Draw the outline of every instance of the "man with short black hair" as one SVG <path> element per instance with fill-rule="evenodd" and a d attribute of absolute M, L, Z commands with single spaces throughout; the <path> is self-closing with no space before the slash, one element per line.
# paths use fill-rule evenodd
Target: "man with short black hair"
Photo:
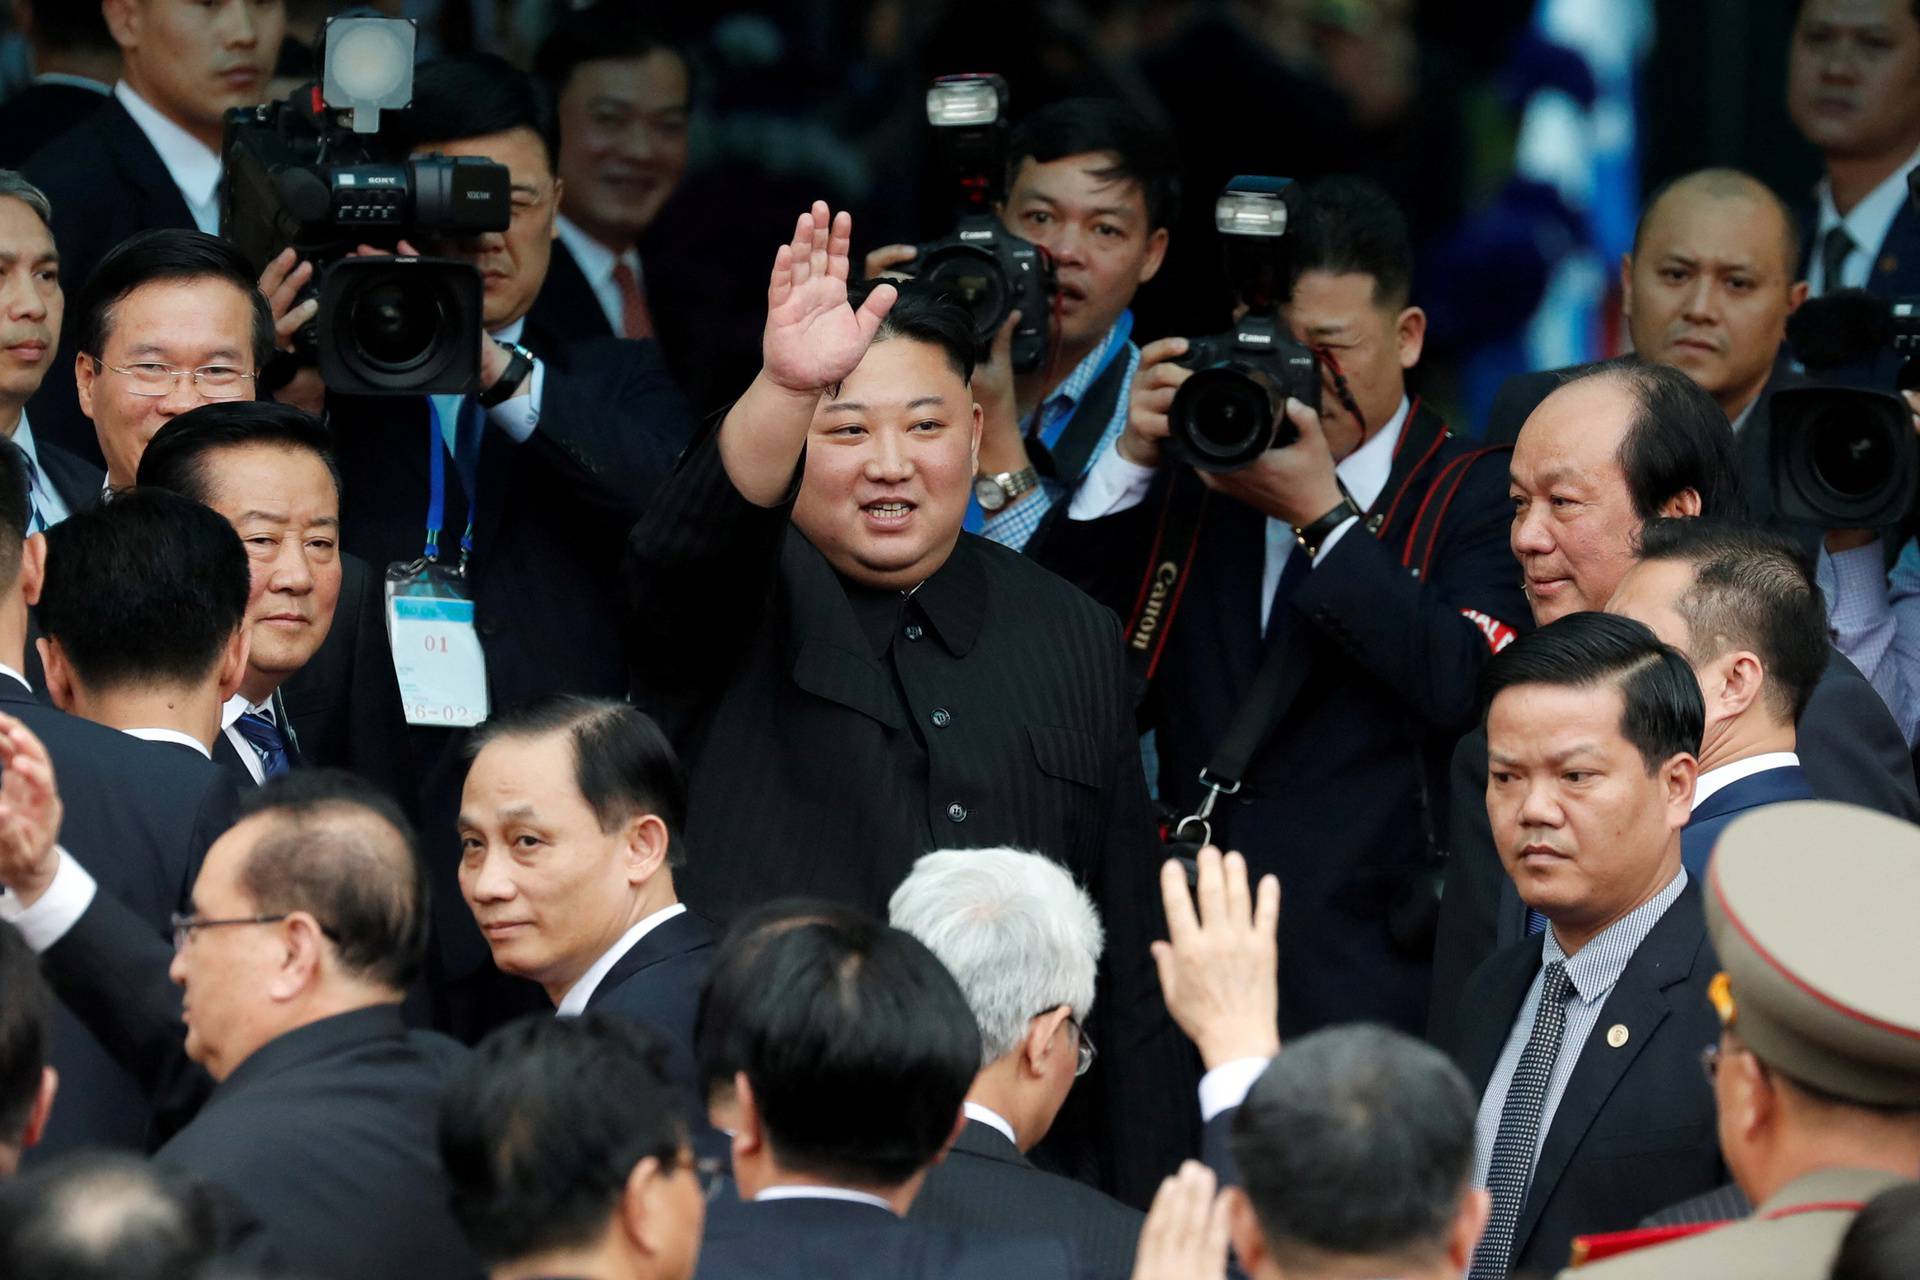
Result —
<path fill-rule="evenodd" d="M 685 862 L 685 777 L 678 759 L 656 723 L 626 703 L 555 694 L 491 718 L 467 740 L 468 768 L 459 823 L 461 892 L 501 971 L 539 983 L 561 1016 L 595 1011 L 634 1018 L 658 1035 L 666 1051 L 663 1068 L 669 1081 L 692 1100 L 694 1025 L 699 996 L 713 958 L 715 930 L 676 897 L 673 870 Z"/>
<path fill-rule="evenodd" d="M 1095 906 L 1066 870 L 1042 855 L 1004 848 L 939 850 L 921 857 L 889 901 L 889 923 L 922 941 L 953 975 L 972 1009 L 983 1041 L 982 1062 L 963 1105 L 967 1120 L 946 1159 L 930 1172 L 909 1217 L 932 1226 L 1054 1236 L 1071 1240 L 1092 1275 L 1124 1280 L 1132 1271 L 1143 1215 L 1080 1183 L 1034 1166 L 1025 1155 L 1046 1135 L 1075 1081 L 1095 1061 L 1095 1047 L 1083 1028 L 1092 1006 L 1104 935 Z"/>
<path fill-rule="evenodd" d="M 718 1174 L 696 1165 L 677 1099 L 661 1072 L 662 1044 L 626 1019 L 596 1013 L 569 1019 L 522 1019 L 490 1033 L 455 1076 L 447 1092 L 440 1118 L 440 1148 L 452 1187 L 454 1213 L 480 1261 L 497 1280 L 536 1276 L 580 1275 L 605 1280 L 688 1280 L 694 1271 L 705 1213 L 704 1182 Z"/>
<path fill-rule="evenodd" d="M 216 1254 L 217 1214 L 213 1198 L 195 1181 L 124 1153 L 82 1152 L 37 1170 L 0 1192 L 0 1273 L 20 1277 L 58 1277 L 62 1280 L 202 1280 Z"/>
<path fill-rule="evenodd" d="M 246 554 L 232 528 L 214 512 L 186 498 L 168 492 L 136 490 L 91 511 L 77 513 L 47 533 L 46 565 L 37 612 L 43 636 L 39 644 L 50 697 L 63 710 L 151 741 L 175 743 L 208 758 L 220 731 L 221 707 L 240 685 L 247 669 L 249 575 Z"/>
<path fill-rule="evenodd" d="M 1501 861 L 1526 905 L 1550 922 L 1541 938 L 1524 937 L 1490 957 L 1465 983 L 1450 1048 L 1480 1098 L 1475 1184 L 1488 1190 L 1493 1206 L 1469 1276 L 1481 1280 L 1561 1265 L 1575 1233 L 1624 1229 L 1663 1206 L 1718 1186 L 1724 1178 L 1697 1052 L 1714 1034 L 1705 991 L 1715 969 L 1695 887 L 1681 862 L 1679 834 L 1690 813 L 1704 714 L 1700 684 L 1683 657 L 1631 619 L 1584 611 L 1561 619 L 1512 644 L 1488 664 L 1483 682 L 1490 767 L 1486 804 Z M 1632 1177 L 1619 1176 L 1622 1155 L 1632 1155 Z"/>
<path fill-rule="evenodd" d="M 185 911 L 172 920 L 172 951 L 108 894 L 98 893 L 82 859 L 55 844 L 63 808 L 43 747 L 17 723 L 0 717 L 8 801 L 0 877 L 21 908 L 17 918 L 65 999 L 151 1091 L 176 1097 L 193 1118 L 159 1148 L 155 1161 L 210 1181 L 235 1205 L 226 1247 L 247 1257 L 329 1274 L 401 1278 L 472 1277 L 475 1269 L 448 1207 L 448 1187 L 437 1153 L 436 1126 L 446 1075 L 463 1053 L 453 1041 L 405 1028 L 398 1006 L 425 961 L 427 884 L 406 819 L 388 798 L 351 775 L 324 769 L 299 770 L 249 795 L 242 819 L 210 848 Z"/>
<path fill-rule="evenodd" d="M 702 1072 L 716 1055 L 734 1068 L 732 1167 L 742 1202 L 713 1208 L 708 1217 L 699 1273 L 710 1280 L 835 1274 L 855 1278 L 1066 1276 L 1074 1274 L 1073 1251 L 1065 1243 L 947 1232 L 902 1220 L 927 1175 L 965 1121 L 961 1105 L 980 1061 L 980 1036 L 964 997 L 938 960 L 912 937 L 858 913 L 837 912 L 832 919 L 803 917 L 763 930 L 745 954 L 723 950 L 714 978 L 743 963 L 752 965 L 756 979 L 740 986 L 723 1023 L 702 1026 Z"/>
<path fill-rule="evenodd" d="M 59 1083 L 58 1071 L 48 1062 L 53 1026 L 53 998 L 40 973 L 37 958 L 14 926 L 0 921 L 0 1181 L 14 1176 L 26 1151 L 38 1142 L 53 1105 Z"/>
<path fill-rule="evenodd" d="M 1649 524 L 1640 537 L 1640 561 L 1620 582 L 1607 606 L 1609 612 L 1636 619 L 1686 656 L 1703 688 L 1705 722 L 1692 813 L 1682 837 L 1683 859 L 1690 876 L 1703 876 L 1717 835 L 1740 814 L 1769 804 L 1814 798 L 1795 755 L 1796 726 L 1826 666 L 1830 651 L 1821 596 L 1795 545 L 1759 530 L 1701 520 L 1662 519 Z"/>

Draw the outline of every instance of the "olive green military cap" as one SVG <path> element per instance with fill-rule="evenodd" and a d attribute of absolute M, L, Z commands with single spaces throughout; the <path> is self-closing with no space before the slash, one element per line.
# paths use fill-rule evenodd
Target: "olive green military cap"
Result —
<path fill-rule="evenodd" d="M 1716 846 L 1708 869 L 1705 897 L 1709 928 L 1723 971 L 1709 991 L 1723 1022 L 1765 1063 L 1794 1079 L 1847 1101 L 1883 1106 L 1920 1107 L 1920 827 L 1855 806 L 1810 800 L 1766 806 L 1731 823 Z"/>

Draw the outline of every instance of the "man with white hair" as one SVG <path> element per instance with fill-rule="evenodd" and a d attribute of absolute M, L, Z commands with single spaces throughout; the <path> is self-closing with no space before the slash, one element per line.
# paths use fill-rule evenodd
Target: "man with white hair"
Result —
<path fill-rule="evenodd" d="M 1105 934 L 1092 900 L 1063 867 L 1042 855 L 1005 848 L 942 850 L 922 856 L 889 901 L 890 923 L 921 941 L 951 971 L 979 1025 L 983 1063 L 964 1101 L 966 1120 L 945 1161 L 932 1169 L 908 1217 L 933 1226 L 1069 1238 L 1092 1277 L 1129 1277 L 1143 1215 L 1080 1182 L 1038 1169 L 1025 1155 L 1050 1129 L 1076 1078 L 1091 1065 L 1096 1051 L 1082 1029 L 1092 1003 Z"/>

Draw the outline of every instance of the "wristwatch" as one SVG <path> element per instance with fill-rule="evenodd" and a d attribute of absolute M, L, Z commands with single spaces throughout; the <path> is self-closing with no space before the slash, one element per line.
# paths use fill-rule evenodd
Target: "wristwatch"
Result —
<path fill-rule="evenodd" d="M 1038 486 L 1039 480 L 1036 470 L 1029 466 L 1018 471 L 976 475 L 974 482 L 974 495 L 982 510 L 989 513 L 1001 511 L 1014 499 Z"/>
<path fill-rule="evenodd" d="M 482 391 L 476 398 L 479 405 L 484 408 L 491 408 L 502 403 L 513 395 L 531 371 L 535 357 L 527 348 L 517 343 L 500 342 L 496 339 L 499 346 L 510 355 L 509 363 L 500 378 L 491 386 Z"/>
<path fill-rule="evenodd" d="M 1364 513 L 1345 488 L 1344 484 L 1340 484 L 1341 502 L 1325 514 L 1304 527 L 1294 527 L 1293 532 L 1299 544 L 1310 558 L 1317 556 L 1323 543 L 1341 525 L 1351 518 L 1363 517 Z"/>

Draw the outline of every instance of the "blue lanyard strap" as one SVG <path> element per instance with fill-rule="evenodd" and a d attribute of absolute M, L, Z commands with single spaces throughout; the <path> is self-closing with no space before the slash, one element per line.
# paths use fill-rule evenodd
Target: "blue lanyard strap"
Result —
<path fill-rule="evenodd" d="M 1076 414 L 1087 393 L 1106 371 L 1116 357 L 1126 350 L 1133 323 L 1132 312 L 1128 310 L 1122 312 L 1111 328 L 1105 345 L 1091 373 L 1069 406 L 1061 405 L 1062 397 L 1058 391 L 1045 403 L 1037 407 L 1032 416 L 1033 428 L 1030 434 L 1049 449 L 1056 443 Z"/>
<path fill-rule="evenodd" d="M 430 490 L 423 555 L 427 561 L 437 561 L 439 557 L 439 539 L 444 520 L 446 456 L 447 450 L 437 405 L 429 397 L 429 454 Z M 468 519 L 460 540 L 460 568 L 464 569 L 471 555 L 473 532 L 473 514 L 477 504 L 477 465 L 462 471 L 474 473 L 465 481 L 468 492 Z"/>

